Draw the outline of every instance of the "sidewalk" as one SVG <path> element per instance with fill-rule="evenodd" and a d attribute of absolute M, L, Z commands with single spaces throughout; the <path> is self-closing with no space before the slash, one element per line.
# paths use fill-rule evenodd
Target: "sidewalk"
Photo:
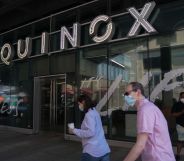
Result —
<path fill-rule="evenodd" d="M 7 130 L 1 130 L 0 128 L 0 160 L 3 161 L 80 161 L 80 157 L 82 149 L 81 146 L 81 142 L 69 141 L 64 140 L 62 135 L 51 133 L 47 133 L 36 135 L 28 135 L 22 134 Z M 111 147 L 112 152 L 111 155 L 111 161 L 122 161 L 123 157 L 126 155 L 129 150 L 124 148 L 118 147 Z"/>

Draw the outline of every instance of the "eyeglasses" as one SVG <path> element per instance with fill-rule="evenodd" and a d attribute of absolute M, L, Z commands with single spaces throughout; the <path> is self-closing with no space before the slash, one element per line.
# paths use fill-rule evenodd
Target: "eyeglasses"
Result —
<path fill-rule="evenodd" d="M 135 90 L 130 90 L 132 91 L 126 92 L 125 91 L 124 96 L 129 96 L 131 93 L 132 92 Z"/>
<path fill-rule="evenodd" d="M 131 93 L 126 92 L 125 91 L 124 96 L 127 96 Z"/>
<path fill-rule="evenodd" d="M 125 92 L 124 95 L 125 96 L 129 96 L 133 90 L 129 92 Z"/>

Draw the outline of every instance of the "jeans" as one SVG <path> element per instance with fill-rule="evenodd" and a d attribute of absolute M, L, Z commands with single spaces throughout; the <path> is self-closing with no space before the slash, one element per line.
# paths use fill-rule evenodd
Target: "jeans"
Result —
<path fill-rule="evenodd" d="M 109 153 L 105 154 L 104 156 L 98 157 L 94 157 L 87 153 L 83 153 L 81 159 L 81 161 L 110 161 L 110 158 Z"/>

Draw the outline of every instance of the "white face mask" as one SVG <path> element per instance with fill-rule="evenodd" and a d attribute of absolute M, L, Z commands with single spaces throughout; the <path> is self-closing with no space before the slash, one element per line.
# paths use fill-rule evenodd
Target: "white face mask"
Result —
<path fill-rule="evenodd" d="M 184 102 L 184 98 L 181 98 L 180 100 L 183 104 Z"/>
<path fill-rule="evenodd" d="M 79 109 L 80 111 L 84 111 L 84 110 L 81 104 L 79 104 Z"/>

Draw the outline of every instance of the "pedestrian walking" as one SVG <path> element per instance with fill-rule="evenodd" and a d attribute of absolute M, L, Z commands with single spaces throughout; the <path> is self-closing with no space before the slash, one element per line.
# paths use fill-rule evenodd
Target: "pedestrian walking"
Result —
<path fill-rule="evenodd" d="M 177 146 L 177 152 L 176 159 L 179 160 L 180 160 L 180 155 L 182 148 L 184 145 L 184 92 L 181 92 L 179 97 L 179 101 L 174 104 L 171 112 L 174 117 L 176 118 L 176 128 L 178 137 Z"/>
<path fill-rule="evenodd" d="M 80 138 L 82 139 L 82 143 L 83 149 L 82 154 L 81 161 L 109 161 L 110 159 L 109 155 L 110 151 L 110 149 L 107 143 L 104 135 L 104 131 L 102 125 L 101 119 L 99 114 L 93 105 L 91 98 L 87 95 L 81 95 L 80 97 L 79 95 L 78 101 L 79 109 L 85 113 L 84 119 L 81 125 L 81 127 L 80 129 L 74 128 L 69 128 L 69 132 L 74 134 Z"/>
<path fill-rule="evenodd" d="M 144 97 L 144 90 L 142 84 L 141 84 L 137 82 L 131 82 L 127 87 L 125 95 L 125 99 L 126 103 L 130 106 L 135 106 L 137 110 L 137 139 L 135 144 L 132 148 L 128 154 L 123 160 L 124 161 L 135 161 L 141 154 L 142 161 L 175 161 L 175 159 L 169 135 L 167 122 L 164 116 L 158 107 Z"/>

